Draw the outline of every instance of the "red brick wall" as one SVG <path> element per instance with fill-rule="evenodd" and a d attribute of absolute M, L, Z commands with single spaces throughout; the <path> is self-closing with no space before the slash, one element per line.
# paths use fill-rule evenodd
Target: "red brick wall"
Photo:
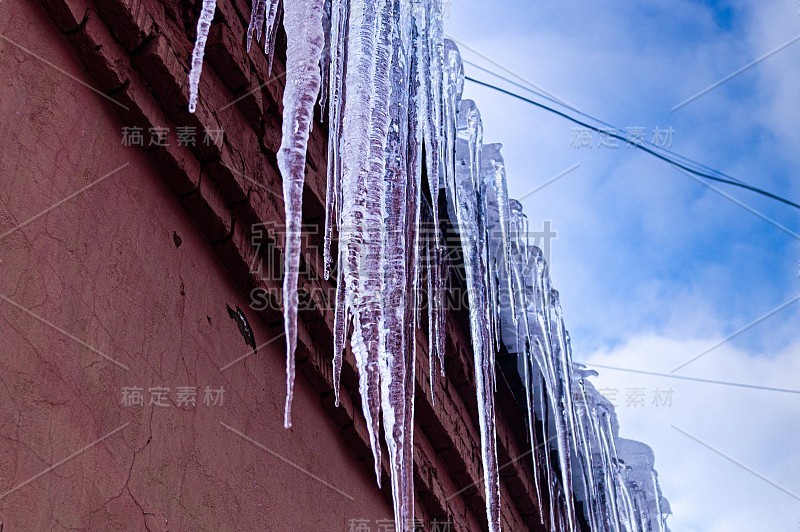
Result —
<path fill-rule="evenodd" d="M 285 376 L 281 320 L 276 312 L 257 313 L 248 307 L 251 288 L 276 289 L 277 282 L 251 273 L 250 265 L 261 259 L 269 272 L 273 265 L 251 241 L 253 224 L 282 222 L 283 208 L 274 156 L 279 141 L 281 80 L 268 77 L 262 53 L 245 55 L 241 37 L 250 9 L 245 1 L 221 2 L 209 44 L 197 116 L 187 114 L 185 77 L 197 9 L 179 1 L 133 0 L 24 0 L 0 3 L 0 321 L 0 519 L 5 530 L 74 528 L 85 529 L 346 530 L 349 519 L 366 518 L 376 530 L 378 519 L 391 517 L 390 494 L 376 488 L 350 355 L 343 374 L 342 408 L 333 406 L 330 369 L 332 312 L 321 298 L 302 318 L 293 429 L 282 429 Z M 424 338 L 418 348 L 415 472 L 418 515 L 428 528 L 433 519 L 452 521 L 454 530 L 485 528 L 471 356 L 464 316 L 451 315 L 446 379 L 437 382 L 435 407 L 430 397 Z M 539 525 L 529 459 L 517 459 L 527 451 L 521 414 L 500 378 L 498 436 L 502 465 L 503 522 L 510 531 Z M 311 139 L 304 222 L 320 225 L 324 205 L 325 127 L 317 127 Z M 275 340 L 238 363 L 225 367 L 249 351 L 225 305 L 244 308 L 259 344 Z M 122 145 L 123 127 L 141 127 L 147 144 L 151 127 L 164 127 L 170 132 L 169 147 Z M 197 128 L 196 146 L 178 146 L 176 131 L 179 126 Z M 305 292 L 331 290 L 329 284 L 314 276 L 302 280 Z M 142 387 L 144 406 L 122 404 L 124 392 Z M 178 387 L 196 387 L 195 406 L 178 402 Z M 205 387 L 224 390 L 221 404 L 203 404 Z M 223 142 L 204 144 L 203 130 L 224 130 Z M 167 406 L 149 405 L 165 387 Z M 319 271 L 321 266 L 313 257 L 308 270 Z M 279 59 L 274 74 L 284 71 Z"/>

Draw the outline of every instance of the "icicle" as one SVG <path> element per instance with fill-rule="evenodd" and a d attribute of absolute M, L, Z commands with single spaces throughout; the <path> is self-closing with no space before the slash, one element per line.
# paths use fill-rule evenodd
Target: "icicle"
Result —
<path fill-rule="evenodd" d="M 597 491 L 594 472 L 594 463 L 593 454 L 590 448 L 589 431 L 587 424 L 587 418 L 590 414 L 584 379 L 586 374 L 582 373 L 576 388 L 580 398 L 576 407 L 576 414 L 578 429 L 578 439 L 580 443 L 580 451 L 582 454 L 582 458 L 581 462 L 583 474 L 585 495 L 588 502 L 587 506 L 590 509 L 588 517 L 593 531 L 599 529 L 599 524 L 596 513 L 594 509 L 600 501 Z"/>
<path fill-rule="evenodd" d="M 402 511 L 405 521 L 395 523 L 396 532 L 404 531 L 409 523 L 414 521 L 413 444 L 413 434 L 416 350 L 416 323 L 412 320 L 421 303 L 419 299 L 421 251 L 421 196 L 423 115 L 419 103 L 419 83 L 410 82 L 408 93 L 395 91 L 392 108 L 398 110 L 391 114 L 403 119 L 403 107 L 407 109 L 408 138 L 404 148 L 408 156 L 406 168 L 406 199 L 405 242 L 410 245 L 410 250 L 397 249 L 398 253 L 406 259 L 406 294 L 411 293 L 413 287 L 416 297 L 410 308 L 406 302 L 404 323 L 405 327 L 405 348 L 394 356 L 405 356 L 404 416 L 403 432 L 400 436 L 403 442 L 402 473 L 401 487 L 403 492 Z M 407 56 L 408 70 L 397 68 L 403 63 L 400 57 L 395 56 L 396 75 L 401 79 L 409 81 L 409 73 L 418 72 L 421 66 L 417 60 L 419 54 L 414 53 L 414 47 L 421 46 L 422 36 L 414 33 L 411 3 L 401 0 L 399 17 L 400 35 L 402 39 L 411 38 L 411 48 L 405 50 L 400 46 L 395 46 L 395 51 Z M 395 310 L 386 308 L 386 312 Z"/>
<path fill-rule="evenodd" d="M 529 290 L 527 282 L 529 269 L 528 263 L 527 220 L 518 201 L 510 199 L 508 203 L 510 220 L 509 225 L 509 239 L 511 247 L 509 257 L 509 284 L 504 284 L 504 288 L 510 290 L 508 298 L 511 301 L 509 311 L 512 315 L 512 320 L 506 318 L 502 320 L 502 338 L 509 352 L 520 354 L 526 352 L 525 345 L 530 342 L 530 334 L 527 315 L 529 298 Z"/>
<path fill-rule="evenodd" d="M 493 382 L 494 378 L 494 343 L 490 330 L 485 255 L 484 225 L 479 173 L 482 141 L 482 128 L 480 115 L 473 101 L 463 100 L 458 115 L 458 136 L 455 153 L 456 161 L 455 190 L 453 196 L 458 226 L 464 248 L 464 260 L 470 307 L 470 322 L 476 378 L 476 386 L 484 477 L 487 517 L 490 531 L 500 531 L 500 497 L 495 435 Z"/>
<path fill-rule="evenodd" d="M 349 324 L 346 311 L 345 286 L 342 269 L 340 269 L 337 277 L 336 300 L 333 337 L 334 337 L 333 362 L 333 384 L 335 396 L 335 405 L 338 407 L 340 403 L 340 386 L 341 372 L 343 360 L 343 353 L 345 341 L 345 337 Z"/>
<path fill-rule="evenodd" d="M 490 237 L 490 248 L 494 274 L 498 288 L 498 305 L 495 312 L 499 318 L 504 317 L 511 320 L 514 325 L 517 321 L 516 311 L 511 272 L 511 240 L 510 231 L 511 215 L 504 160 L 500 152 L 502 144 L 486 144 L 483 150 L 483 173 L 484 185 L 489 193 L 488 199 L 490 209 L 487 229 Z M 506 296 L 501 298 L 501 293 Z"/>
<path fill-rule="evenodd" d="M 322 31 L 322 0 L 292 0 L 287 7 L 284 22 L 288 42 L 287 51 L 286 87 L 283 94 L 284 114 L 282 143 L 277 155 L 278 163 L 282 175 L 286 220 L 285 276 L 283 288 L 284 312 L 287 352 L 287 391 L 284 426 L 291 427 L 291 409 L 295 372 L 295 356 L 297 333 L 298 286 L 302 215 L 302 196 L 305 177 L 306 153 L 308 139 L 313 120 L 314 108 L 320 88 L 320 60 L 324 39 Z"/>
<path fill-rule="evenodd" d="M 414 9 L 417 35 L 414 40 L 417 66 L 414 73 L 415 83 L 418 88 L 418 107 L 422 112 L 421 120 L 425 146 L 427 177 L 431 202 L 433 230 L 431 237 L 437 249 L 440 249 L 438 203 L 440 181 L 442 148 L 440 140 L 442 135 L 441 92 L 443 77 L 442 37 L 443 31 L 441 0 L 414 0 Z M 440 303 L 434 299 L 434 305 Z M 434 309 L 433 313 L 437 314 L 438 310 Z"/>
<path fill-rule="evenodd" d="M 533 380 L 531 361 L 524 353 L 521 357 L 523 369 L 523 380 L 525 388 L 525 394 L 527 410 L 527 425 L 531 448 L 535 452 L 532 452 L 532 458 L 533 472 L 538 508 L 542 509 L 542 500 L 540 472 L 538 454 L 536 451 L 539 447 L 536 432 L 536 420 L 534 408 L 534 399 Z M 544 525 L 544 515 L 540 511 L 540 522 Z"/>
<path fill-rule="evenodd" d="M 562 481 L 567 494 L 566 501 L 566 518 L 571 530 L 576 528 L 577 518 L 573 498 L 571 455 L 571 449 L 574 445 L 575 431 L 573 413 L 571 377 L 571 357 L 567 347 L 566 331 L 564 329 L 558 292 L 551 288 L 549 309 L 551 325 L 551 343 L 553 347 L 554 371 L 557 382 L 556 392 L 559 398 L 558 406 L 559 422 L 559 441 L 562 469 Z"/>
<path fill-rule="evenodd" d="M 429 265 L 426 277 L 427 293 L 428 317 L 429 353 L 429 383 L 432 403 L 435 407 L 435 390 L 436 362 L 435 351 L 436 347 L 434 344 L 437 332 L 436 314 L 434 310 L 434 304 L 432 301 L 435 296 L 433 291 L 434 283 L 432 277 L 432 261 L 434 260 L 431 253 L 431 243 L 427 239 L 424 244 L 425 248 L 425 263 Z"/>
<path fill-rule="evenodd" d="M 509 228 L 510 214 L 504 162 L 500 152 L 501 144 L 485 144 L 482 150 L 481 185 L 484 191 L 484 206 L 486 225 L 486 259 L 489 266 L 489 276 L 487 280 L 490 295 L 492 312 L 490 318 L 496 350 L 500 349 L 502 334 L 501 320 L 505 319 L 510 325 L 516 324 L 515 307 L 512 289 L 510 253 L 510 241 Z"/>
<path fill-rule="evenodd" d="M 332 0 L 324 0 L 323 25 L 323 31 L 325 38 L 325 42 L 321 56 L 321 83 L 320 106 L 320 120 L 323 121 L 327 110 L 326 106 L 329 93 L 330 79 L 331 49 L 333 34 L 332 26 L 333 22 L 332 17 L 333 17 L 332 10 L 333 9 Z"/>
<path fill-rule="evenodd" d="M 440 374 L 443 378 L 445 375 L 445 363 L 444 359 L 446 344 L 446 292 L 448 279 L 449 265 L 443 251 L 435 248 L 434 250 L 435 260 L 435 264 L 433 272 L 437 287 L 435 288 L 436 294 L 436 298 L 439 302 L 439 306 L 437 309 L 437 327 L 435 341 L 437 346 L 436 353 L 439 360 Z"/>
<path fill-rule="evenodd" d="M 429 336 L 429 357 L 433 360 L 438 358 L 442 376 L 444 375 L 444 352 L 445 332 L 442 323 L 445 311 L 444 292 L 440 291 L 443 274 L 440 268 L 440 257 L 442 253 L 439 217 L 439 194 L 442 172 L 443 142 L 442 88 L 444 80 L 442 0 L 432 0 L 425 3 L 424 20 L 428 23 L 419 39 L 424 41 L 426 45 L 420 47 L 420 66 L 417 76 L 422 89 L 423 107 L 426 114 L 424 129 L 427 176 L 430 196 L 433 230 L 429 238 L 433 240 L 433 247 L 428 275 L 436 281 L 430 284 L 429 299 L 429 320 L 433 321 Z M 431 386 L 434 385 L 435 372 L 431 372 Z"/>
<path fill-rule="evenodd" d="M 329 130 L 328 153 L 328 169 L 326 199 L 326 222 L 324 232 L 324 279 L 329 279 L 332 261 L 331 254 L 332 234 L 334 225 L 340 223 L 339 205 L 341 204 L 341 162 L 339 154 L 340 140 L 343 135 L 341 114 L 343 87 L 344 63 L 343 55 L 347 39 L 346 33 L 349 1 L 345 0 L 332 0 L 331 9 L 331 34 L 329 74 Z M 343 336 L 334 340 L 343 349 L 344 340 Z M 335 356 L 341 355 L 341 351 L 335 352 Z M 338 398 L 338 385 L 335 391 Z"/>
<path fill-rule="evenodd" d="M 249 52 L 252 44 L 253 33 L 255 32 L 257 42 L 261 41 L 262 32 L 264 27 L 266 7 L 267 7 L 267 0 L 254 0 L 254 1 L 251 13 L 251 17 L 246 34 L 246 51 Z"/>
<path fill-rule="evenodd" d="M 413 188 L 416 179 L 412 173 L 414 147 L 408 144 L 414 133 L 409 126 L 409 81 L 411 66 L 409 54 L 411 5 L 408 1 L 381 2 L 376 55 L 378 68 L 374 81 L 373 101 L 380 101 L 381 130 L 385 135 L 378 141 L 371 142 L 381 150 L 376 155 L 375 168 L 384 180 L 376 227 L 384 228 L 380 244 L 380 277 L 379 354 L 382 409 L 385 435 L 389 456 L 396 530 L 402 530 L 413 516 L 413 472 L 410 460 L 412 448 L 410 417 L 413 411 L 413 358 L 407 353 L 413 353 L 416 311 L 416 305 L 405 300 L 415 293 L 416 241 L 412 230 L 417 227 L 416 212 L 418 199 Z"/>
<path fill-rule="evenodd" d="M 552 528 L 556 521 L 557 506 L 555 503 L 554 489 L 555 483 L 553 479 L 553 471 L 551 455 L 551 448 L 550 444 L 553 438 L 550 434 L 550 428 L 549 418 L 550 410 L 547 406 L 547 401 L 546 390 L 547 386 L 542 368 L 537 363 L 537 383 L 539 412 L 542 425 L 543 455 L 545 459 L 544 467 L 546 475 L 549 513 L 549 522 Z"/>
<path fill-rule="evenodd" d="M 344 56 L 346 77 L 342 84 L 347 86 L 348 98 L 344 101 L 341 114 L 343 138 L 330 140 L 341 142 L 338 160 L 329 161 L 330 166 L 341 164 L 340 183 L 336 184 L 341 199 L 339 227 L 339 268 L 343 269 L 342 277 L 345 293 L 345 313 L 353 323 L 352 347 L 359 375 L 359 389 L 374 459 L 376 480 L 380 486 L 381 449 L 379 439 L 380 410 L 381 406 L 378 349 L 379 336 L 377 327 L 380 309 L 379 295 L 380 283 L 379 273 L 380 233 L 376 234 L 380 225 L 379 207 L 383 186 L 383 174 L 374 172 L 373 165 L 379 163 L 373 141 L 380 142 L 385 138 L 384 126 L 376 123 L 375 117 L 380 117 L 373 97 L 378 14 L 377 2 L 352 0 L 349 5 L 347 42 L 344 48 L 349 52 Z M 388 85 L 388 78 L 377 81 Z M 385 129 L 388 130 L 388 123 L 384 116 Z"/>
<path fill-rule="evenodd" d="M 191 67 L 189 75 L 189 112 L 194 113 L 197 105 L 199 85 L 203 64 L 204 51 L 210 28 L 216 9 L 216 0 L 203 0 L 202 10 L 197 25 L 197 36 L 192 55 Z"/>
<path fill-rule="evenodd" d="M 278 22 L 282 9 L 282 5 L 281 0 L 270 0 L 269 9 L 265 23 L 264 53 L 266 54 L 268 61 L 267 72 L 269 75 L 272 71 L 275 41 L 278 33 Z"/>
<path fill-rule="evenodd" d="M 448 203 L 448 210 L 453 214 L 455 199 L 454 195 L 456 190 L 455 176 L 456 168 L 456 141 L 458 114 L 464 86 L 464 72 L 462 60 L 457 47 L 453 41 L 446 39 L 444 45 L 445 80 L 443 84 L 443 115 L 444 165 L 443 177 Z M 457 221 L 456 216 L 451 216 L 452 221 Z"/>
<path fill-rule="evenodd" d="M 268 74 L 272 69 L 272 64 L 275 38 L 277 34 L 277 24 L 279 16 L 281 0 L 253 0 L 253 4 L 251 12 L 251 16 L 248 27 L 246 31 L 246 51 L 249 52 L 252 44 L 254 32 L 256 42 L 263 42 L 264 51 L 267 57 L 268 65 Z"/>

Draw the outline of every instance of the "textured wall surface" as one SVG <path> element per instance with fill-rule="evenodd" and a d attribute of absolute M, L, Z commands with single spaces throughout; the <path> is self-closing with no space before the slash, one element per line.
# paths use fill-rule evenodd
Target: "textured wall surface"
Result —
<path fill-rule="evenodd" d="M 286 375 L 279 313 L 248 308 L 252 288 L 276 291 L 280 277 L 262 248 L 253 244 L 253 227 L 282 222 L 283 208 L 274 154 L 280 138 L 281 63 L 270 77 L 262 54 L 245 54 L 241 39 L 250 8 L 245 1 L 222 2 L 211 35 L 197 116 L 186 113 L 186 77 L 196 8 L 180 1 L 130 0 L 22 0 L 0 4 L 0 399 L 0 530 L 96 529 L 155 530 L 347 530 L 351 519 L 364 519 L 373 530 L 392 513 L 387 491 L 376 488 L 350 353 L 343 375 L 342 408 L 333 406 L 330 363 L 332 313 L 324 296 L 332 287 L 315 274 L 300 280 L 312 306 L 302 317 L 293 429 L 281 428 Z M 447 378 L 437 381 L 435 406 L 430 394 L 424 338 L 418 351 L 415 475 L 418 516 L 427 530 L 435 519 L 451 523 L 451 531 L 485 527 L 473 375 L 464 315 L 449 316 Z M 504 382 L 498 382 L 498 438 L 505 529 L 534 528 L 539 520 L 521 414 Z M 325 139 L 322 125 L 312 133 L 305 198 L 305 223 L 319 226 L 324 203 Z M 225 306 L 244 308 L 260 350 L 252 355 Z M 142 128 L 144 146 L 124 146 L 125 128 Z M 177 138 L 180 127 L 195 128 L 196 145 L 181 145 Z M 168 131 L 168 146 L 151 145 L 153 127 Z M 309 254 L 305 271 L 320 272 L 321 261 Z M 203 131 L 224 131 L 220 138 L 205 139 Z M 319 235 L 311 234 L 305 246 L 315 247 Z M 141 393 L 143 405 L 125 403 Z M 269 234 L 280 249 L 280 234 Z M 264 264 L 260 276 L 251 265 Z"/>

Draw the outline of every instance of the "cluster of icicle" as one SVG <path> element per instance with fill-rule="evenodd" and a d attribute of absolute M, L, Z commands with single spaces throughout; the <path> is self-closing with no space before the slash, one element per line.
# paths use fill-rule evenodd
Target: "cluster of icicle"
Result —
<path fill-rule="evenodd" d="M 580 501 L 593 529 L 621 531 L 667 530 L 663 516 L 666 512 L 652 467 L 652 455 L 618 438 L 614 411 L 573 366 L 557 292 L 552 289 L 542 251 L 527 242 L 527 223 L 519 202 L 509 199 L 500 144 L 483 144 L 480 113 L 473 101 L 460 99 L 465 77 L 457 46 L 442 37 L 442 0 L 291 0 L 255 0 L 245 41 L 262 41 L 270 64 L 281 10 L 287 41 L 283 134 L 278 160 L 283 179 L 287 230 L 285 258 L 284 307 L 287 344 L 287 393 L 285 425 L 290 427 L 296 341 L 301 215 L 307 144 L 317 100 L 328 113 L 329 140 L 325 248 L 325 276 L 333 272 L 332 237 L 338 232 L 333 366 L 337 404 L 342 358 L 348 330 L 358 373 L 360 392 L 379 484 L 381 477 L 380 424 L 384 428 L 397 531 L 414 520 L 413 443 L 415 332 L 422 321 L 417 309 L 428 306 L 431 387 L 438 364 L 443 373 L 445 270 L 438 218 L 439 190 L 444 188 L 450 221 L 460 233 L 470 308 L 470 323 L 474 354 L 487 520 L 491 531 L 500 530 L 500 497 L 494 414 L 495 354 L 502 346 L 518 356 L 525 385 L 537 496 L 552 530 L 579 530 L 575 499 Z M 203 0 L 189 78 L 191 111 L 195 111 L 204 48 L 217 3 Z M 556 450 L 557 464 L 551 463 L 551 449 Z M 420 229 L 428 223 L 433 232 Z"/>
<path fill-rule="evenodd" d="M 470 307 L 470 321 L 475 361 L 487 501 L 487 514 L 492 531 L 499 529 L 499 495 L 495 443 L 493 394 L 495 355 L 502 344 L 509 353 L 516 354 L 527 398 L 529 439 L 535 451 L 533 462 L 539 508 L 547 508 L 550 515 L 540 517 L 554 531 L 579 531 L 580 527 L 575 501 L 579 501 L 592 530 L 657 532 L 666 531 L 667 502 L 662 498 L 653 464 L 652 451 L 643 444 L 619 438 L 614 408 L 586 379 L 591 373 L 573 364 L 569 335 L 565 329 L 558 292 L 552 288 L 547 264 L 540 248 L 530 243 L 527 219 L 519 202 L 508 197 L 504 162 L 498 144 L 483 144 L 481 116 L 473 100 L 461 100 L 464 79 L 463 65 L 456 45 L 449 40 L 445 42 L 445 188 L 450 218 L 461 237 Z M 557 464 L 551 464 L 551 449 L 555 451 Z M 547 485 L 544 490 L 540 484 L 543 478 Z"/>
<path fill-rule="evenodd" d="M 619 437 L 619 427 L 613 405 L 595 389 L 586 377 L 595 373 L 581 368 L 575 368 L 573 387 L 573 393 L 576 397 L 574 415 L 576 426 L 575 444 L 580 448 L 573 450 L 580 463 L 580 482 L 576 482 L 575 497 L 583 503 L 592 530 L 608 530 L 669 532 L 665 520 L 670 513 L 669 502 L 662 496 L 654 465 L 654 453 L 646 444 Z"/>
<path fill-rule="evenodd" d="M 413 521 L 413 431 L 415 368 L 415 333 L 422 320 L 416 310 L 424 305 L 421 284 L 426 283 L 432 383 L 438 361 L 440 369 L 444 350 L 444 266 L 437 211 L 442 137 L 442 0 L 255 0 L 247 35 L 247 45 L 264 34 L 265 51 L 271 63 L 277 22 L 282 8 L 287 42 L 286 80 L 282 142 L 277 157 L 283 180 L 287 232 L 283 294 L 287 350 L 287 394 L 284 426 L 290 427 L 297 337 L 298 282 L 302 201 L 307 145 L 317 100 L 328 109 L 329 143 L 325 246 L 325 278 L 332 272 L 332 235 L 338 233 L 334 338 L 334 376 L 337 404 L 343 352 L 348 330 L 358 372 L 360 393 L 374 458 L 377 481 L 381 482 L 381 422 L 388 451 L 395 518 L 398 530 Z M 215 0 L 203 0 L 189 80 L 191 112 L 195 111 L 204 48 L 216 6 Z M 426 221 L 435 229 L 430 234 L 419 230 Z"/>
<path fill-rule="evenodd" d="M 498 144 L 482 144 L 481 116 L 473 100 L 460 100 L 464 71 L 456 44 L 445 41 L 447 117 L 456 126 L 447 136 L 447 144 L 454 143 L 455 169 L 446 185 L 449 212 L 461 235 L 470 301 L 472 334 L 476 368 L 484 368 L 477 376 L 481 420 L 487 495 L 492 508 L 498 499 L 493 418 L 494 353 L 502 344 L 509 353 L 516 354 L 527 400 L 529 437 L 536 452 L 533 461 L 539 507 L 549 509 L 550 530 L 571 531 L 580 529 L 575 501 L 580 501 L 591 529 L 627 532 L 666 532 L 667 501 L 661 497 L 651 451 L 646 445 L 620 438 L 614 408 L 585 378 L 594 373 L 573 365 L 569 334 L 565 328 L 558 292 L 553 288 L 543 251 L 529 242 L 528 222 L 520 203 L 508 196 L 505 168 Z M 558 463 L 551 464 L 551 449 L 555 449 Z M 545 490 L 537 483 L 543 478 L 548 483 Z M 488 516 L 495 518 L 490 507 Z"/>
<path fill-rule="evenodd" d="M 347 330 L 352 329 L 350 341 L 358 372 L 360 393 L 374 458 L 376 476 L 380 484 L 381 450 L 379 436 L 381 421 L 385 435 L 396 526 L 400 530 L 414 520 L 413 462 L 413 431 L 415 372 L 415 335 L 420 319 L 416 310 L 421 307 L 420 285 L 425 277 L 431 287 L 428 322 L 431 330 L 431 373 L 443 350 L 443 275 L 440 270 L 442 252 L 437 231 L 428 235 L 420 231 L 424 217 L 430 217 L 438 229 L 437 209 L 425 206 L 423 187 L 423 145 L 432 206 L 437 205 L 440 155 L 441 106 L 437 98 L 441 68 L 441 6 L 431 0 L 332 0 L 330 7 L 330 42 L 328 64 L 329 139 L 325 247 L 325 275 L 331 273 L 331 235 L 338 230 L 337 290 L 334 329 L 334 386 L 338 404 L 339 378 Z"/>

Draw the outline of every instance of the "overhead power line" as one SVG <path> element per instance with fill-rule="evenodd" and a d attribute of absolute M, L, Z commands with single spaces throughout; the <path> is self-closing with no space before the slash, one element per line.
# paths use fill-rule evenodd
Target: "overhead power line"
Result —
<path fill-rule="evenodd" d="M 622 130 L 602 120 L 587 114 L 581 111 L 575 107 L 564 103 L 560 100 L 551 96 L 547 93 L 542 93 L 537 90 L 527 82 L 528 86 L 515 82 L 515 81 L 482 66 L 468 60 L 463 60 L 464 63 L 514 86 L 534 95 L 545 99 L 555 104 L 561 105 L 566 108 L 573 111 L 586 118 L 601 124 L 610 130 L 615 130 L 621 133 Z M 709 167 L 703 164 L 683 156 L 662 146 L 645 140 L 640 140 L 652 148 L 682 161 L 686 164 L 693 165 L 708 172 L 734 181 L 741 182 L 740 180 Z"/>
<path fill-rule="evenodd" d="M 645 142 L 631 142 L 628 137 L 618 132 L 619 128 L 607 125 L 608 129 L 603 129 L 545 104 L 487 82 L 465 75 L 466 80 L 476 84 L 496 91 L 549 112 L 576 124 L 602 134 L 618 139 L 667 163 L 699 177 L 744 189 L 769 198 L 800 210 L 800 204 L 778 195 L 748 184 L 715 170 L 705 167 L 718 175 L 693 168 L 689 165 L 705 166 L 675 154 L 664 155 L 658 152 L 659 148 L 655 146 L 651 147 Z M 586 117 L 601 123 L 601 121 L 572 108 L 571 109 Z M 550 100 L 553 99 L 543 95 L 539 95 Z"/>
<path fill-rule="evenodd" d="M 579 110 L 576 107 L 552 94 L 548 91 L 516 73 L 489 57 L 452 36 L 446 37 L 456 43 L 461 49 L 465 49 L 510 75 L 526 85 L 528 87 L 518 86 L 525 88 L 535 89 L 553 101 L 575 110 Z M 465 60 L 463 62 L 476 66 L 475 64 Z M 511 82 L 517 84 L 519 83 Z"/>

